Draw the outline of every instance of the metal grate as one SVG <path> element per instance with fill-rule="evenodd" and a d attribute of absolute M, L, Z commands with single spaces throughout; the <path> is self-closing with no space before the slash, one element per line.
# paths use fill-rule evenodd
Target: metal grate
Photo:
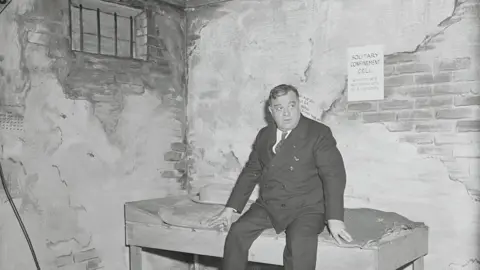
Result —
<path fill-rule="evenodd" d="M 15 114 L 11 112 L 0 112 L 0 128 L 1 130 L 14 131 L 23 131 L 24 129 L 24 120 L 23 116 Z"/>
<path fill-rule="evenodd" d="M 69 0 L 69 32 L 72 50 L 91 53 L 146 60 L 146 46 L 147 41 L 146 24 L 146 12 L 139 10 L 137 15 L 133 16 L 129 16 L 121 15 L 117 12 L 103 11 L 99 8 L 95 8 L 87 7 L 82 4 L 76 4 Z"/>

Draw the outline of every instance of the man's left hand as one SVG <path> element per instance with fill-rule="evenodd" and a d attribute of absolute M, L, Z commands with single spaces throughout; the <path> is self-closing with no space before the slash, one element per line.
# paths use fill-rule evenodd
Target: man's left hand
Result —
<path fill-rule="evenodd" d="M 332 236 L 336 241 L 339 245 L 343 243 L 342 239 L 348 242 L 350 242 L 353 240 L 351 236 L 347 231 L 344 222 L 340 220 L 328 220 L 328 228 Z"/>

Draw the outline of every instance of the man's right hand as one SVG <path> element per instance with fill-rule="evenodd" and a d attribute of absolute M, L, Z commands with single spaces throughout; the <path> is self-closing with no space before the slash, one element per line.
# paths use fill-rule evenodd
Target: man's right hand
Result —
<path fill-rule="evenodd" d="M 232 222 L 232 218 L 234 210 L 234 209 L 229 207 L 225 207 L 221 212 L 207 220 L 206 222 L 209 227 L 218 227 L 221 229 L 225 231 L 229 229 Z"/>

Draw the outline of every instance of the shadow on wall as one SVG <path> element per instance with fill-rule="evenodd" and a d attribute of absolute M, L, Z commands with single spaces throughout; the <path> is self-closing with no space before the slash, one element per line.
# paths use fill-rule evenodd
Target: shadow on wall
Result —
<path fill-rule="evenodd" d="M 269 104 L 268 97 L 264 102 L 264 119 L 267 125 L 272 124 L 274 124 L 274 120 L 268 108 L 269 108 Z"/>

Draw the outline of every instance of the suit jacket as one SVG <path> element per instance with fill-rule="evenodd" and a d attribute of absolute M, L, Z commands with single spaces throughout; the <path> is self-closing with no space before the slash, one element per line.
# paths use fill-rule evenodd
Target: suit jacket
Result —
<path fill-rule="evenodd" d="M 279 153 L 274 154 L 272 148 L 276 141 L 276 124 L 270 124 L 260 130 L 257 135 L 250 156 L 235 185 L 227 202 L 226 206 L 232 208 L 241 214 L 257 183 L 260 187 L 260 193 L 256 203 L 266 209 L 272 222 L 273 227 L 278 233 L 284 230 L 299 215 L 311 213 L 324 213 L 327 219 L 336 219 L 344 221 L 344 193 L 346 182 L 346 174 L 343 159 L 337 147 L 336 142 L 329 127 L 309 119 L 301 115 L 300 121 L 285 140 Z"/>

